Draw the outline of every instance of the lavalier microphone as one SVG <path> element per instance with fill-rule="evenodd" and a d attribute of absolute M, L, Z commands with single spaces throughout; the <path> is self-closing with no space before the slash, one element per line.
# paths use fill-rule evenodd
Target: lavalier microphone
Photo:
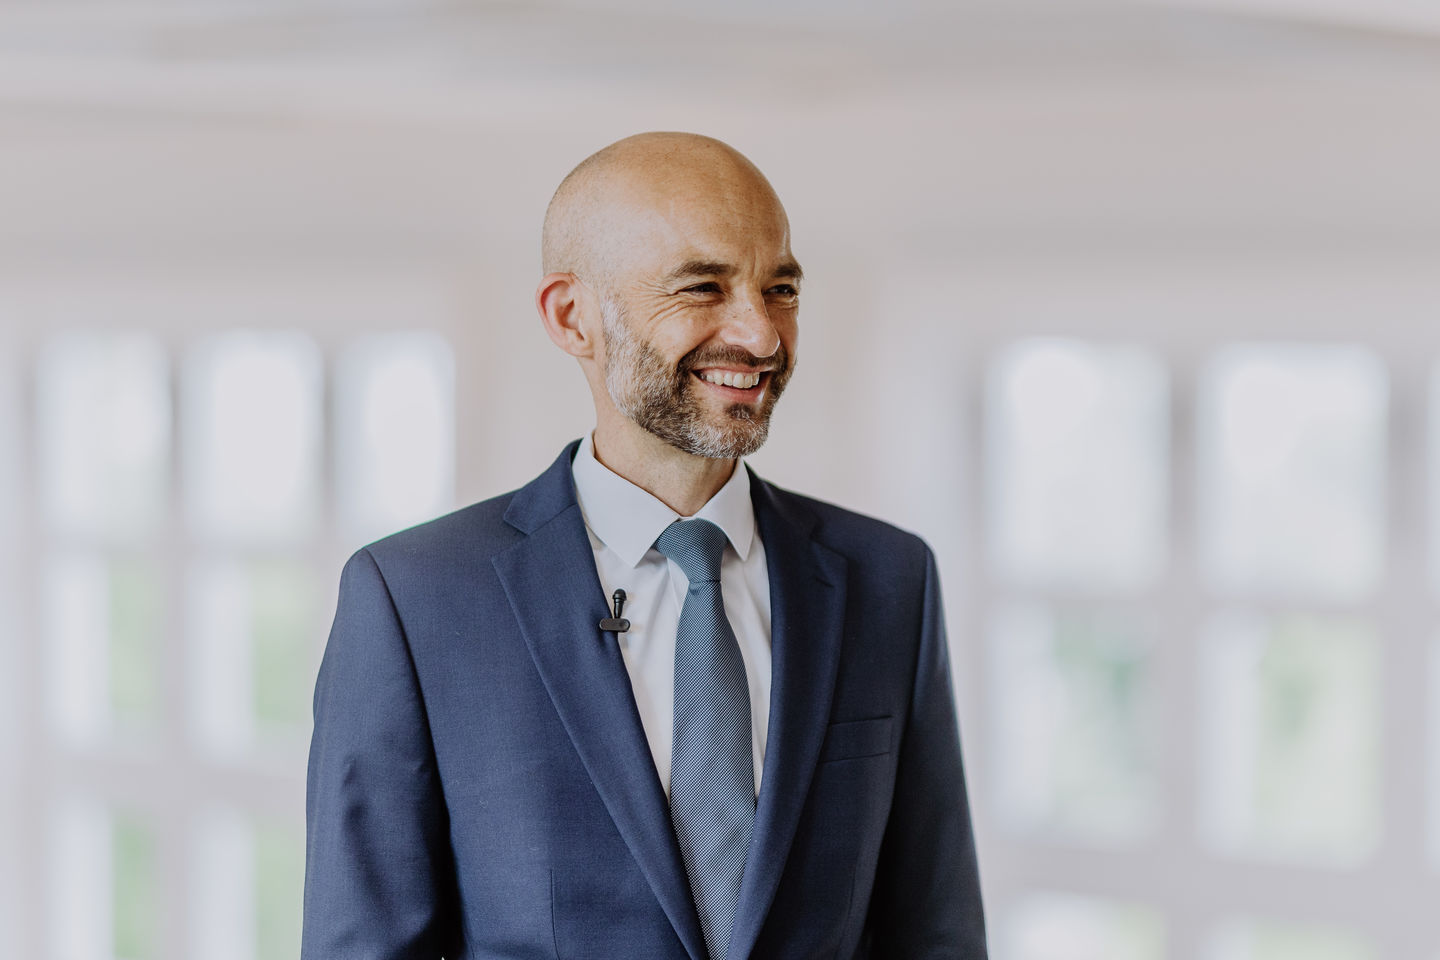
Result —
<path fill-rule="evenodd" d="M 627 595 L 623 589 L 616 589 L 613 595 L 613 601 L 614 607 L 613 616 L 602 619 L 599 623 L 599 629 L 604 632 L 621 633 L 630 630 L 630 621 L 621 616 Z"/>

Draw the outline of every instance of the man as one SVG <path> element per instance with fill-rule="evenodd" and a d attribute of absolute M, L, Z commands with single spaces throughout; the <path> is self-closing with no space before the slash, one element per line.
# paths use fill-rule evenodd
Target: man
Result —
<path fill-rule="evenodd" d="M 376 543 L 349 560 L 317 687 L 307 800 L 308 838 L 303 957 L 328 958 L 937 958 L 984 959 L 985 936 L 934 562 L 924 543 L 887 525 L 769 486 L 737 463 L 764 442 L 772 409 L 795 367 L 800 268 L 790 251 L 787 217 L 769 183 L 745 157 L 714 139 L 666 132 L 623 139 L 586 160 L 561 184 L 546 214 L 537 306 L 549 338 L 579 362 L 595 399 L 596 429 L 526 487 Z M 623 611 L 607 602 L 623 589 Z"/>

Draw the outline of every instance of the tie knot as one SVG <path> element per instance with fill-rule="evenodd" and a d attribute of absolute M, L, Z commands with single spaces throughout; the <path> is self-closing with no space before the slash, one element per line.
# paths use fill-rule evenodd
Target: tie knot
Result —
<path fill-rule="evenodd" d="M 656 549 L 682 569 L 691 582 L 720 580 L 721 559 L 727 538 L 722 529 L 712 522 L 701 519 L 675 521 L 665 529 L 656 541 Z"/>

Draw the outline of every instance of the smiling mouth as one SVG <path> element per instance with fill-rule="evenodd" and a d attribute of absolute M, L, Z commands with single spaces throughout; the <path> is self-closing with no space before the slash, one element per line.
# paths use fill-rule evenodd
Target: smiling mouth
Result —
<path fill-rule="evenodd" d="M 709 384 L 740 390 L 750 390 L 758 386 L 768 373 L 759 371 L 741 372 L 713 369 L 691 371 L 697 378 Z"/>

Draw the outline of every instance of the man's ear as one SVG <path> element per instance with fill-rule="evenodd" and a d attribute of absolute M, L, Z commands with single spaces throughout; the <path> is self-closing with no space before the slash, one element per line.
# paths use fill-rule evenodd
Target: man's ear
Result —
<path fill-rule="evenodd" d="M 551 273 L 542 278 L 536 292 L 536 306 L 548 337 L 561 349 L 578 358 L 594 358 L 597 345 L 590 329 L 584 321 L 587 310 L 599 309 L 588 289 L 573 273 Z"/>

